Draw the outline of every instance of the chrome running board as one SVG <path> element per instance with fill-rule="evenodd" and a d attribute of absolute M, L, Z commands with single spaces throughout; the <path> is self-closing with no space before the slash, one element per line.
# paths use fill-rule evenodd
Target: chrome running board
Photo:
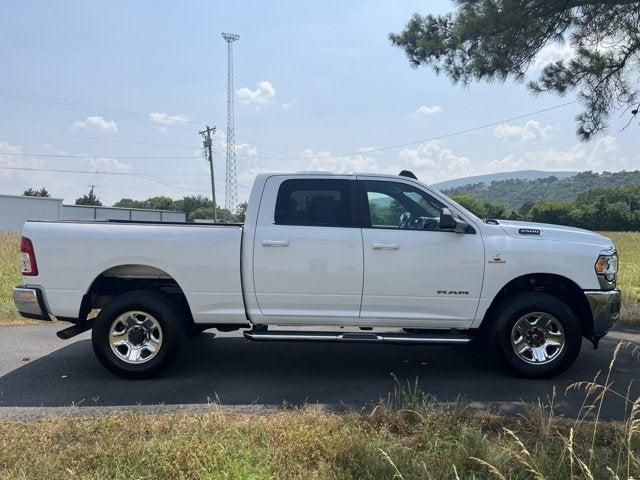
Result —
<path fill-rule="evenodd" d="M 427 344 L 465 344 L 473 340 L 471 336 L 455 333 L 435 333 L 423 334 L 389 333 L 332 332 L 316 331 L 288 331 L 249 330 L 243 333 L 246 338 L 253 341 L 292 341 L 315 342 L 337 342 L 360 343 L 385 343 L 410 345 Z"/>

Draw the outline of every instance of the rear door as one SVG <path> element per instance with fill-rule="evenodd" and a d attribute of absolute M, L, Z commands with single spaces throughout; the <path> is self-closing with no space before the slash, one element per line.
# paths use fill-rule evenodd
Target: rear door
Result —
<path fill-rule="evenodd" d="M 363 257 L 362 234 L 357 221 L 355 179 L 347 176 L 314 176 L 296 177 L 274 176 L 267 179 L 260 208 L 254 241 L 253 273 L 256 297 L 260 311 L 265 316 L 264 323 L 304 323 L 308 321 L 316 323 L 340 323 L 351 324 L 357 321 L 362 295 L 363 273 Z"/>
<path fill-rule="evenodd" d="M 445 203 L 410 181 L 397 181 L 358 177 L 363 214 L 363 238 L 365 269 L 361 318 L 371 324 L 435 328 L 467 328 L 474 318 L 482 287 L 484 262 L 484 248 L 480 233 L 458 233 L 438 230 L 439 214 Z"/>

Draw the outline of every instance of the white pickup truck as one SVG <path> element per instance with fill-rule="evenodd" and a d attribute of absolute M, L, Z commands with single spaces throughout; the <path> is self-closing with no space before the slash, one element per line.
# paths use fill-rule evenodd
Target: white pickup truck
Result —
<path fill-rule="evenodd" d="M 400 175 L 344 174 L 311 173 L 258 175 L 251 192 L 244 225 L 165 224 L 100 221 L 60 221 L 26 222 L 20 251 L 24 284 L 14 288 L 14 301 L 22 316 L 44 320 L 55 318 L 74 324 L 57 334 L 65 339 L 91 329 L 94 350 L 101 363 L 113 373 L 132 379 L 157 375 L 173 361 L 184 338 L 210 327 L 223 331 L 245 329 L 244 336 L 253 341 L 371 342 L 416 345 L 484 342 L 512 371 L 527 377 L 554 376 L 569 367 L 578 356 L 583 336 L 596 345 L 617 320 L 620 308 L 620 291 L 616 289 L 617 255 L 611 240 L 593 232 L 568 227 L 501 220 L 482 220 L 449 198 L 414 179 L 408 171 Z"/>

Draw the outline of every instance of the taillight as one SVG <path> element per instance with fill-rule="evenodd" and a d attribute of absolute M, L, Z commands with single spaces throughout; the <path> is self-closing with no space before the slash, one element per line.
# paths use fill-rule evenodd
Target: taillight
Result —
<path fill-rule="evenodd" d="M 30 239 L 22 236 L 21 240 L 20 251 L 20 255 L 21 269 L 22 275 L 29 276 L 37 276 L 38 272 L 34 249 L 32 243 Z"/>

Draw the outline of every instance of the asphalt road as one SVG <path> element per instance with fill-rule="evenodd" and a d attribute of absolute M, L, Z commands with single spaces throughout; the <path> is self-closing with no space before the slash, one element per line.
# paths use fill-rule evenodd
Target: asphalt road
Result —
<path fill-rule="evenodd" d="M 556 387 L 555 412 L 569 416 L 576 415 L 585 396 L 580 392 L 565 392 L 567 386 L 577 381 L 590 380 L 599 370 L 606 371 L 617 343 L 622 340 L 640 344 L 640 330 L 613 331 L 602 341 L 598 350 L 593 350 L 590 343 L 585 340 L 580 357 L 568 372 L 551 380 L 528 380 L 511 376 L 492 360 L 491 353 L 484 345 L 411 347 L 355 344 L 284 343 L 255 343 L 246 340 L 238 333 L 212 335 L 208 332 L 187 342 L 175 364 L 162 376 L 152 380 L 134 381 L 121 379 L 104 370 L 94 356 L 88 333 L 67 341 L 59 340 L 54 333 L 60 326 L 44 324 L 34 326 L 0 327 L 0 418 L 19 418 L 56 412 L 73 405 L 76 412 L 107 412 L 144 406 L 162 409 L 177 405 L 187 408 L 216 404 L 235 407 L 320 404 L 332 407 L 367 408 L 393 390 L 392 372 L 403 382 L 418 377 L 421 388 L 441 401 L 463 400 L 481 408 L 496 408 L 512 412 L 526 402 L 546 401 Z M 625 390 L 630 382 L 632 395 L 640 395 L 639 369 L 640 360 L 629 351 L 623 351 L 617 360 L 613 378 L 618 389 Z M 603 417 L 612 419 L 624 417 L 624 403 L 612 397 L 605 402 Z"/>

